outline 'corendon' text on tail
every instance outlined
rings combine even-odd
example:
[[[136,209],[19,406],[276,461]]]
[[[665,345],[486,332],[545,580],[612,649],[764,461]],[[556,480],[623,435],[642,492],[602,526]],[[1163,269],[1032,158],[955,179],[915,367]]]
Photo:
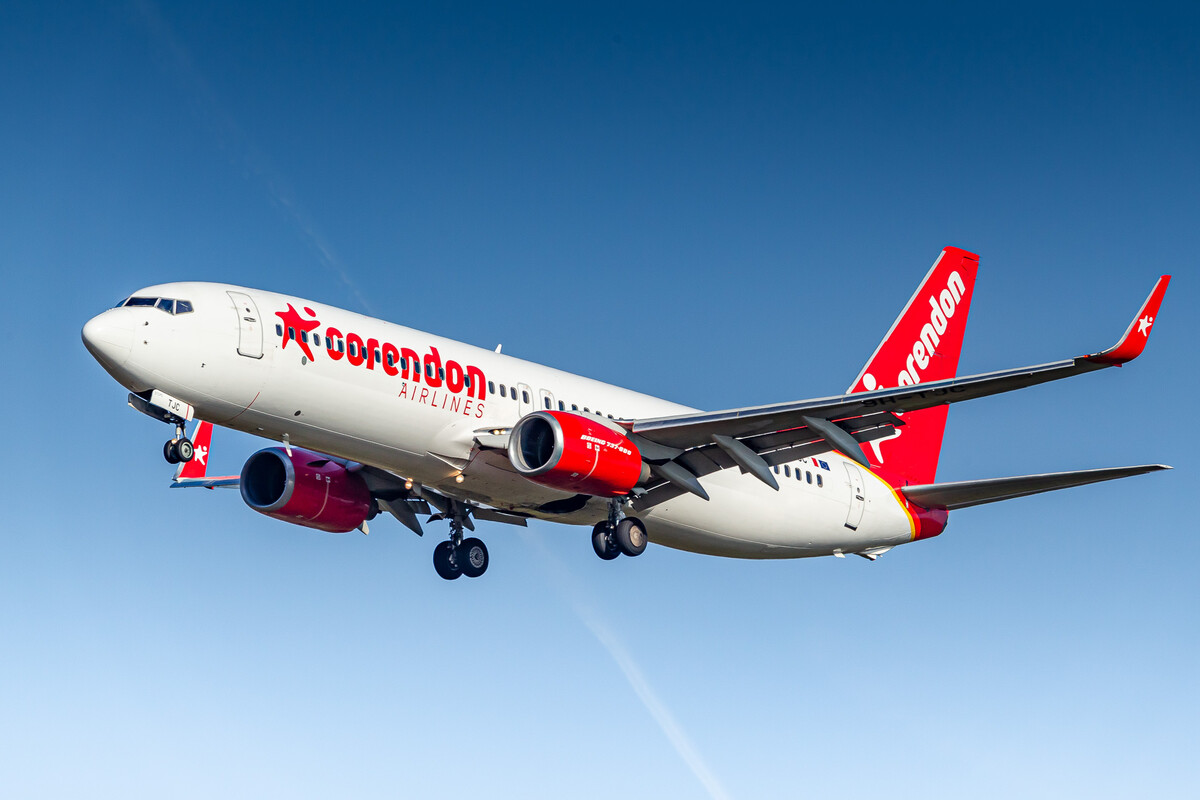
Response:
[[[955,377],[978,266],[978,255],[952,247],[944,250],[849,389],[851,393],[950,379]],[[871,442],[864,449],[872,466],[904,484],[922,484],[934,481],[949,406],[944,405],[902,414],[903,425],[891,437]]]

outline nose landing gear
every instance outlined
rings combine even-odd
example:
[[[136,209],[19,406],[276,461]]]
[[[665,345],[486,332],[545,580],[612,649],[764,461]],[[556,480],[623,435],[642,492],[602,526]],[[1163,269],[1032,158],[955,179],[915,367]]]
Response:
[[[184,427],[186,420],[192,418],[193,407],[184,402],[155,389],[137,393],[129,393],[128,404],[136,410],[162,422],[173,425],[175,429],[175,436],[164,444],[163,453],[165,460],[171,464],[190,462],[194,455],[194,446],[191,440],[186,437]]]

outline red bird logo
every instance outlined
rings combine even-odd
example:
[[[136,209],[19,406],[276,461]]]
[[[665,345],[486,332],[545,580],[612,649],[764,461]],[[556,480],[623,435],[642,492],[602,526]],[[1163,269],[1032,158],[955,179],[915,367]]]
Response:
[[[288,308],[287,312],[276,312],[276,316],[282,320],[285,327],[283,339],[282,349],[286,349],[289,341],[294,336],[297,343],[309,360],[313,360],[313,354],[310,349],[307,340],[307,335],[301,335],[293,331],[301,331],[306,334],[318,327],[320,323],[315,317],[315,313],[311,308],[305,307],[302,311],[315,318],[310,320],[303,319],[291,303],[287,303]]]

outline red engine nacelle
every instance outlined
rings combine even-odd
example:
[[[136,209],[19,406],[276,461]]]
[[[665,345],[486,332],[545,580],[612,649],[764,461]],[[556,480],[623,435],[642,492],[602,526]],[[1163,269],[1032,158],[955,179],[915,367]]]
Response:
[[[522,418],[512,430],[508,447],[509,460],[518,472],[530,480],[556,489],[605,497],[624,496],[643,478],[646,470],[638,448],[625,436],[593,418],[565,412],[537,411]]]
[[[326,456],[294,448],[290,456],[283,448],[269,448],[257,452],[248,459],[241,472],[240,488],[243,499],[251,508],[268,516],[288,522],[333,533],[347,532],[361,526],[371,512],[372,502],[371,494],[362,478]]]

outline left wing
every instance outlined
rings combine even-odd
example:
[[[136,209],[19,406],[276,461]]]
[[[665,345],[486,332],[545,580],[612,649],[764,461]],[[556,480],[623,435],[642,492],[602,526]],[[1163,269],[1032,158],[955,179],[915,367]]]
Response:
[[[466,517],[465,525],[474,531],[470,518],[521,526],[527,525],[524,517],[452,498],[423,487],[384,469],[339,459],[333,459],[362,476],[379,510],[389,513],[405,526],[419,535],[424,535],[417,514],[431,514],[431,506],[439,511],[431,520],[450,514],[456,510]],[[240,475],[206,477],[207,463],[211,448],[212,424],[199,420],[192,435],[194,454],[192,461],[181,463],[171,484],[171,488],[198,488],[239,487]]]

